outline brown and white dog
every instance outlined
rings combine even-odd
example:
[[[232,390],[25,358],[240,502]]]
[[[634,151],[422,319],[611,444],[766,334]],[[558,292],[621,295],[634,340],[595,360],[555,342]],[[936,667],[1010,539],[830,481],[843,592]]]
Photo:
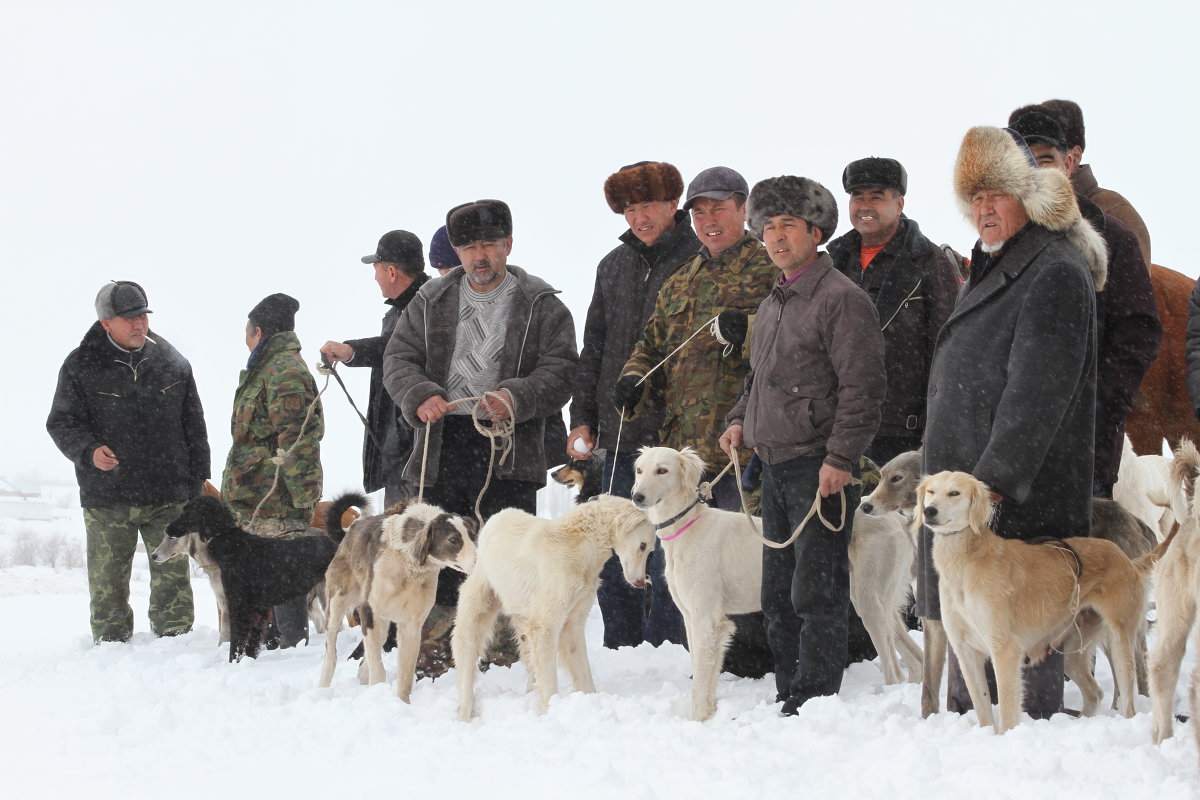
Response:
[[[924,479],[919,486],[915,521],[934,533],[933,558],[940,577],[939,591],[944,629],[959,660],[981,726],[992,725],[998,735],[1019,724],[1023,692],[1021,669],[1026,659],[1035,664],[1063,639],[1081,609],[1095,610],[1108,628],[1122,715],[1133,716],[1135,642],[1146,608],[1147,581],[1150,571],[1169,545],[1171,537],[1146,556],[1132,562],[1114,543],[1094,538],[1072,537],[1041,545],[1000,538],[986,527],[991,511],[988,487],[965,472],[942,472]],[[994,723],[984,664],[990,656],[995,670],[999,700],[999,720]],[[1084,696],[1093,696],[1100,691],[1089,671],[1074,677],[1083,682]]]
[[[435,601],[438,574],[444,566],[469,574],[476,561],[475,522],[427,503],[408,500],[389,509],[382,515],[360,518],[351,525],[325,573],[329,624],[326,630],[326,649],[318,686],[323,689],[331,684],[336,662],[336,642],[341,620],[349,611],[357,609],[362,624],[368,684],[382,683],[387,677],[382,662],[383,642],[391,622],[397,626],[397,694],[405,703],[410,701],[423,624]],[[328,524],[331,536],[341,533],[340,519],[345,508],[355,505],[366,513],[367,499],[358,493],[346,493],[334,500]]]

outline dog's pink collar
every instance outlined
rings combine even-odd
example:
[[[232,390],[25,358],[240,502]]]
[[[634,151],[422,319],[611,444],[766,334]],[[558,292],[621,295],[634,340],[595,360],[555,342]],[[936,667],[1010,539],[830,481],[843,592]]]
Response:
[[[698,521],[700,515],[697,515],[694,519],[684,525],[676,532],[670,536],[660,537],[661,541],[670,541],[680,536],[690,527]]]

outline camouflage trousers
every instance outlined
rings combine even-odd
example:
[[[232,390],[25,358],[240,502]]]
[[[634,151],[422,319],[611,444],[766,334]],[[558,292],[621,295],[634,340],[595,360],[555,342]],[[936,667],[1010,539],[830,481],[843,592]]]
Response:
[[[133,633],[133,612],[129,602],[130,577],[139,531],[148,554],[159,545],[170,522],[177,518],[184,504],[172,503],[154,506],[83,509],[87,539],[86,550],[90,600],[90,623],[94,641],[127,641]],[[194,620],[194,609],[188,558],[159,563],[149,560],[150,582],[149,617],[152,630],[158,636],[177,635],[190,631]]]

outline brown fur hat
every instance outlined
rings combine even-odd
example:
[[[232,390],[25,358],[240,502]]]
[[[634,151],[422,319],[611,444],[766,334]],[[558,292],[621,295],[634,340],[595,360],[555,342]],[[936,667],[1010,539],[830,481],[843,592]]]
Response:
[[[973,222],[971,199],[979,191],[1003,192],[1020,200],[1030,221],[1045,228],[1065,234],[1069,242],[1082,254],[1090,269],[1097,292],[1103,288],[1106,278],[1108,256],[1105,244],[1099,233],[1081,216],[1074,191],[1066,174],[1057,169],[1036,167],[1032,164],[1027,150],[1017,143],[1014,132],[1001,128],[982,126],[971,128],[964,137],[956,161],[954,175],[955,194],[961,210],[968,220]]]
[[[645,202],[663,202],[678,201],[682,194],[684,187],[683,179],[678,169],[669,163],[644,161],[623,167],[606,179],[604,186],[605,197],[608,204],[615,213],[622,214],[629,205]]]

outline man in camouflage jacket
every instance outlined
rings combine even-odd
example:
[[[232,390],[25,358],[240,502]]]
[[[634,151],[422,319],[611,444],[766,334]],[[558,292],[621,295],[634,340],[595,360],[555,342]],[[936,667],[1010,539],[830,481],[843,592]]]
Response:
[[[75,464],[86,531],[91,630],[95,642],[128,640],[133,631],[133,613],[128,601],[132,563],[139,533],[148,552],[155,548],[188,499],[198,495],[210,473],[210,454],[202,408],[189,362],[158,333],[149,331],[147,300],[143,288],[131,281],[106,283],[95,300],[98,319],[62,366],[46,427],[58,448]],[[187,633],[193,623],[194,609],[187,560],[176,560],[160,564],[150,561],[149,621],[156,636]]]

